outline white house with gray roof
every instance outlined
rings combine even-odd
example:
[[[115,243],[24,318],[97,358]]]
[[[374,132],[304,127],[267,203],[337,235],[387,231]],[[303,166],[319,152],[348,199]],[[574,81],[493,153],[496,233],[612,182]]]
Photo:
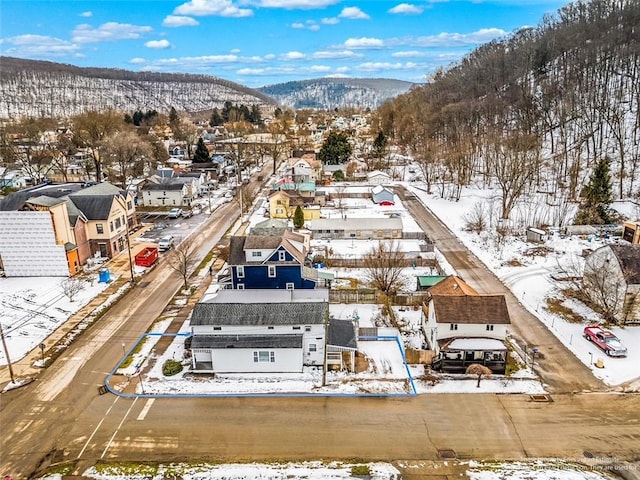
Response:
[[[304,365],[324,365],[326,326],[328,318],[328,295],[326,290],[252,290],[250,295],[243,291],[235,290],[221,290],[214,296],[205,298],[195,306],[190,320],[192,361],[193,371],[207,373],[292,372],[302,372]]]

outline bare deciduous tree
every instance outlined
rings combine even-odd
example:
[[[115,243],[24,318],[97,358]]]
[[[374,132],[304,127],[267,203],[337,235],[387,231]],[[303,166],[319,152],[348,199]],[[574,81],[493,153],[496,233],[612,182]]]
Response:
[[[123,190],[127,188],[127,178],[136,175],[142,175],[144,168],[144,160],[153,156],[153,151],[149,143],[132,130],[123,130],[117,132],[105,139],[103,143],[103,149],[104,155],[109,157],[115,177]]]
[[[623,312],[629,275],[621,271],[615,257],[611,252],[607,254],[591,254],[587,259],[584,267],[582,292],[586,298],[602,316],[605,322],[618,323]]]
[[[408,264],[405,254],[401,251],[400,246],[397,242],[386,243],[381,241],[366,254],[363,259],[365,274],[370,283],[377,289],[387,294],[393,294],[397,292],[404,286],[405,280],[403,273]]]
[[[77,294],[81,292],[85,287],[85,281],[79,278],[75,277],[71,277],[65,279],[60,282],[60,286],[65,296],[67,296],[70,302],[74,301]]]
[[[490,378],[492,375],[491,369],[483,365],[479,364],[470,364],[466,370],[466,374],[473,375],[477,375],[477,388],[479,388],[481,380],[483,376]]]
[[[182,240],[178,246],[169,253],[167,260],[170,267],[182,276],[185,290],[188,288],[188,279],[195,257],[197,244],[190,238]]]

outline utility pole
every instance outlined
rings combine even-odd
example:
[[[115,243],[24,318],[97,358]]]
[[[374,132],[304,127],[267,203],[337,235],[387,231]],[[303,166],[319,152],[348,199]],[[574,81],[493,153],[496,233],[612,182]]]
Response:
[[[2,326],[1,321],[0,323],[0,336],[8,366],[9,371],[11,380],[11,383],[15,383],[15,379],[13,370],[10,358],[8,349],[6,343]]]
[[[325,325],[324,346],[323,373],[322,386],[326,386],[327,382],[328,355],[328,345],[329,337],[328,339],[329,323],[329,311],[327,306],[325,313]]]

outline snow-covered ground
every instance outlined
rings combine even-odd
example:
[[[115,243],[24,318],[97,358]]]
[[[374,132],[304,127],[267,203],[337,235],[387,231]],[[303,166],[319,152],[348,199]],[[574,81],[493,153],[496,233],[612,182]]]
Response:
[[[582,251],[587,248],[594,249],[607,244],[610,240],[593,236],[562,236],[557,231],[542,245],[550,250],[546,253],[536,252],[537,244],[526,242],[523,237],[507,237],[504,242],[498,242],[494,236],[465,231],[466,218],[474,209],[476,204],[495,205],[498,195],[496,191],[464,187],[459,201],[452,201],[441,198],[437,195],[430,195],[413,184],[409,187],[429,209],[460,238],[469,249],[508,286],[524,306],[541,320],[583,363],[591,368],[595,376],[613,386],[631,382],[630,389],[640,389],[640,328],[632,326],[624,328],[616,327],[610,328],[627,347],[629,352],[627,358],[609,358],[596,346],[582,337],[582,330],[586,324],[599,321],[598,315],[586,306],[574,300],[565,300],[560,291],[569,286],[564,282],[553,280],[552,275],[571,269],[571,265],[583,262]],[[563,304],[584,318],[584,323],[571,323],[545,309],[549,298],[563,299]],[[513,215],[522,219],[526,212],[516,210]],[[604,368],[599,368],[595,365],[598,359],[603,359]],[[627,208],[632,215],[633,208],[621,203],[617,208]],[[544,216],[542,209],[538,216]]]
[[[628,358],[604,359],[604,369],[592,365],[605,354],[580,336],[584,324],[568,322],[546,310],[546,298],[558,294],[562,285],[550,277],[569,262],[580,261],[582,248],[596,248],[606,241],[594,238],[562,237],[554,234],[545,245],[551,249],[544,255],[526,255],[533,245],[512,237],[499,245],[488,235],[472,234],[464,230],[465,217],[477,202],[495,203],[496,191],[464,189],[460,201],[455,202],[428,195],[412,183],[410,187],[465,243],[469,248],[511,288],[524,305],[541,319],[586,365],[590,365],[596,375],[611,385],[637,380],[640,357],[640,328],[613,328],[629,349]],[[396,342],[361,342],[363,352],[369,357],[370,370],[359,374],[330,373],[327,377],[327,386],[323,387],[321,371],[311,368],[296,376],[256,376],[252,378],[228,375],[211,381],[188,382],[180,375],[170,379],[162,377],[161,366],[166,358],[183,359],[183,338],[179,337],[163,358],[155,358],[151,350],[158,337],[147,337],[137,359],[124,373],[130,376],[145,371],[140,377],[144,383],[149,383],[147,391],[160,394],[233,393],[305,392],[342,393],[368,392],[407,393],[412,389],[403,384],[410,381]],[[15,279],[0,278],[0,311],[11,358],[15,361],[40,344],[52,330],[106,286],[102,283],[87,284],[74,302],[68,302],[59,285],[60,279],[43,278]],[[410,369],[416,392],[508,391],[541,392],[540,383],[525,369],[513,379],[484,379],[479,390],[473,380],[443,380],[432,386],[418,380],[422,372],[420,367]],[[357,316],[361,326],[376,325],[375,319],[380,316],[380,307],[375,305],[340,305],[331,305],[331,314],[336,318],[348,319]],[[398,319],[406,318],[402,343],[405,347],[420,348],[422,341],[419,330],[420,311],[397,310]],[[405,220],[409,215],[400,204],[393,207],[377,207],[369,199],[354,199],[367,207],[354,209],[364,215],[387,215],[379,209],[392,208]],[[566,303],[589,322],[598,320],[596,314],[577,302]],[[407,268],[408,288],[413,289],[416,275],[434,273],[427,267]],[[334,272],[338,278],[353,278],[366,282],[360,269],[341,269]],[[338,251],[353,251],[351,240],[334,240],[330,246]],[[406,243],[408,249],[417,248],[418,242],[410,239]],[[386,385],[370,386],[383,378]],[[4,352],[0,352],[0,363],[6,363]],[[363,240],[358,242],[358,250],[364,249]],[[384,374],[390,372],[394,378],[385,378]],[[156,332],[162,331],[162,326],[156,326]],[[251,220],[260,218],[257,212]],[[447,266],[447,273],[455,273]]]
[[[297,480],[350,479],[363,478],[361,473],[365,467],[370,474],[366,477],[372,480],[393,480],[401,478],[401,472],[391,464],[383,463],[351,464],[338,462],[306,462],[302,463],[270,464],[249,463],[245,464],[226,464],[222,465],[202,464],[140,465],[136,468],[134,464],[93,467],[82,473],[84,477],[99,480],[122,480],[143,478],[153,480],[177,477],[187,480],[252,480],[263,479],[282,480],[286,479]],[[432,472],[454,470],[460,472],[459,477],[474,480],[610,480],[616,478],[608,473],[607,465],[593,465],[551,460],[491,463],[451,461],[431,464]],[[637,466],[632,464],[611,465],[613,471],[624,468],[637,470]],[[39,480],[62,480],[62,474],[44,476]],[[418,463],[414,463],[399,466],[408,470],[422,467]]]

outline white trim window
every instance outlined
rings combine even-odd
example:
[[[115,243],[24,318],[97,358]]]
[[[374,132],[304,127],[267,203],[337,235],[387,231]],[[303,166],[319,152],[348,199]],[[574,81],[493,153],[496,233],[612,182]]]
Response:
[[[282,261],[281,262],[286,260],[286,256],[285,251],[280,250],[279,252],[278,250],[278,261]]]
[[[236,273],[238,278],[244,278],[245,276],[244,266],[236,266]]]
[[[242,283],[238,283],[237,285],[237,289],[239,290],[243,290],[245,289],[245,285]]]
[[[286,285],[286,290],[294,290],[295,288],[295,284],[291,282],[287,282]]]
[[[253,351],[253,359],[254,363],[275,363],[275,351]]]
[[[268,277],[271,278],[275,278],[276,276],[276,266],[274,265],[268,265]]]

